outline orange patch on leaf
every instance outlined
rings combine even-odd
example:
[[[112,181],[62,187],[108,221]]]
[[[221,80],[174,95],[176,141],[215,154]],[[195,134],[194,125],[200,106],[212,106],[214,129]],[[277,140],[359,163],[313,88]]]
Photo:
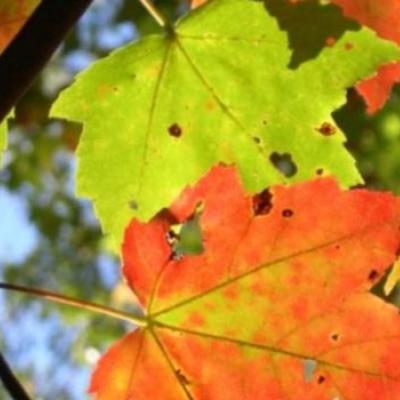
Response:
[[[202,327],[205,323],[205,319],[203,315],[199,312],[195,311],[196,312],[191,313],[188,317],[187,325],[191,327],[197,328]]]

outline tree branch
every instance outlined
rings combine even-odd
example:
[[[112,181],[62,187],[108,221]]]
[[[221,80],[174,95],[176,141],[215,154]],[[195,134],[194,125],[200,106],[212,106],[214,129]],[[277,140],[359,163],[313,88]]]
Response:
[[[19,99],[26,91],[43,68],[69,31],[92,2],[92,0],[43,0],[21,30],[0,57],[0,123]]]
[[[0,352],[0,378],[2,381],[11,398],[15,400],[30,400],[30,398],[18,380],[12,372],[6,361]]]

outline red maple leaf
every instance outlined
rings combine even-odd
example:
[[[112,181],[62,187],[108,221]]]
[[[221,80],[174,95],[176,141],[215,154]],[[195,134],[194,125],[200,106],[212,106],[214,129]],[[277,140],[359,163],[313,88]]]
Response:
[[[400,316],[397,308],[370,293],[369,289],[380,279],[394,261],[399,246],[400,202],[393,195],[362,190],[341,191],[333,178],[323,178],[291,186],[276,186],[256,196],[245,194],[235,168],[218,166],[194,186],[186,189],[175,203],[145,224],[134,219],[127,228],[123,245],[124,275],[133,291],[137,294],[145,313],[144,326],[117,342],[100,361],[93,375],[90,390],[98,400],[118,399],[151,400],[299,400],[400,400]],[[172,224],[185,222],[199,209],[204,251],[198,255],[176,257],[167,237]]]
[[[400,44],[400,0],[330,0],[335,4],[339,6],[343,9],[345,15],[374,30],[383,38],[394,41],[395,43]],[[400,82],[400,62],[382,67],[375,76],[359,84],[356,88],[364,98],[367,104],[369,113],[374,113],[383,107],[390,95],[392,87],[395,83]]]

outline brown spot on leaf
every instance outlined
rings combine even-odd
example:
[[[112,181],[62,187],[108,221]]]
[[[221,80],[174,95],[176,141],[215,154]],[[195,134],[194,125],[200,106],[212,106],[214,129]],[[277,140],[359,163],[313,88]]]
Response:
[[[253,140],[256,144],[260,144],[261,143],[261,139],[259,137],[255,136],[254,135]]]
[[[368,278],[370,281],[374,281],[379,277],[379,273],[375,270],[371,270],[368,276]]]
[[[182,129],[179,124],[175,123],[168,128],[168,130],[169,134],[174,137],[179,138],[182,134]]]
[[[348,50],[352,50],[354,48],[354,44],[350,42],[347,42],[345,45],[345,49]]]
[[[253,211],[254,215],[264,215],[269,213],[272,208],[272,197],[273,197],[269,190],[270,189],[265,189],[265,190],[253,196],[252,201]]]
[[[138,208],[138,203],[134,200],[130,200],[132,201],[129,201],[128,205],[130,209],[135,210],[139,209]]]
[[[284,209],[282,212],[282,216],[286,218],[291,218],[294,214],[293,210],[289,209]]]
[[[322,375],[321,374],[318,378],[317,382],[319,383],[317,384],[321,384],[325,382],[326,378]]]
[[[168,225],[174,225],[178,223],[178,219],[177,218],[169,209],[165,208],[163,208],[158,212],[154,218],[155,219],[165,222]]]
[[[319,176],[323,175],[324,171],[323,168],[319,168],[316,170],[316,174]]]
[[[335,134],[336,132],[336,127],[332,124],[328,122],[324,122],[317,130],[319,132],[323,135],[326,136],[331,136]]]
[[[182,372],[180,369],[176,369],[175,372],[177,378],[181,384],[185,386],[190,385],[190,381],[187,378]]]
[[[335,333],[331,335],[331,337],[332,341],[336,342],[338,341],[340,336],[339,335],[338,333]]]

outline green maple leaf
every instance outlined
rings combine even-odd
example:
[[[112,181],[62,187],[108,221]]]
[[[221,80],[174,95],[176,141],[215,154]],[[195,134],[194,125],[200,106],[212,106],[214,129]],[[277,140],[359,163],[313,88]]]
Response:
[[[126,221],[134,215],[142,219],[148,218],[171,201],[184,186],[195,181],[217,162],[237,164],[247,190],[255,191],[274,183],[305,180],[318,172],[336,175],[343,186],[361,182],[352,158],[343,146],[344,136],[334,124],[330,113],[345,102],[345,89],[372,73],[378,65],[400,58],[400,51],[392,44],[378,38],[368,29],[347,33],[333,46],[322,51],[317,59],[307,62],[295,71],[287,68],[291,55],[286,34],[280,30],[275,19],[268,14],[262,3],[246,0],[218,0],[198,9],[177,23],[175,35],[153,35],[119,50],[97,63],[80,75],[74,84],[61,95],[53,110],[53,115],[84,122],[84,133],[79,147],[78,193],[93,200],[104,231],[110,234],[114,249],[118,248]],[[291,156],[298,172],[289,177],[281,173],[270,160]]]

